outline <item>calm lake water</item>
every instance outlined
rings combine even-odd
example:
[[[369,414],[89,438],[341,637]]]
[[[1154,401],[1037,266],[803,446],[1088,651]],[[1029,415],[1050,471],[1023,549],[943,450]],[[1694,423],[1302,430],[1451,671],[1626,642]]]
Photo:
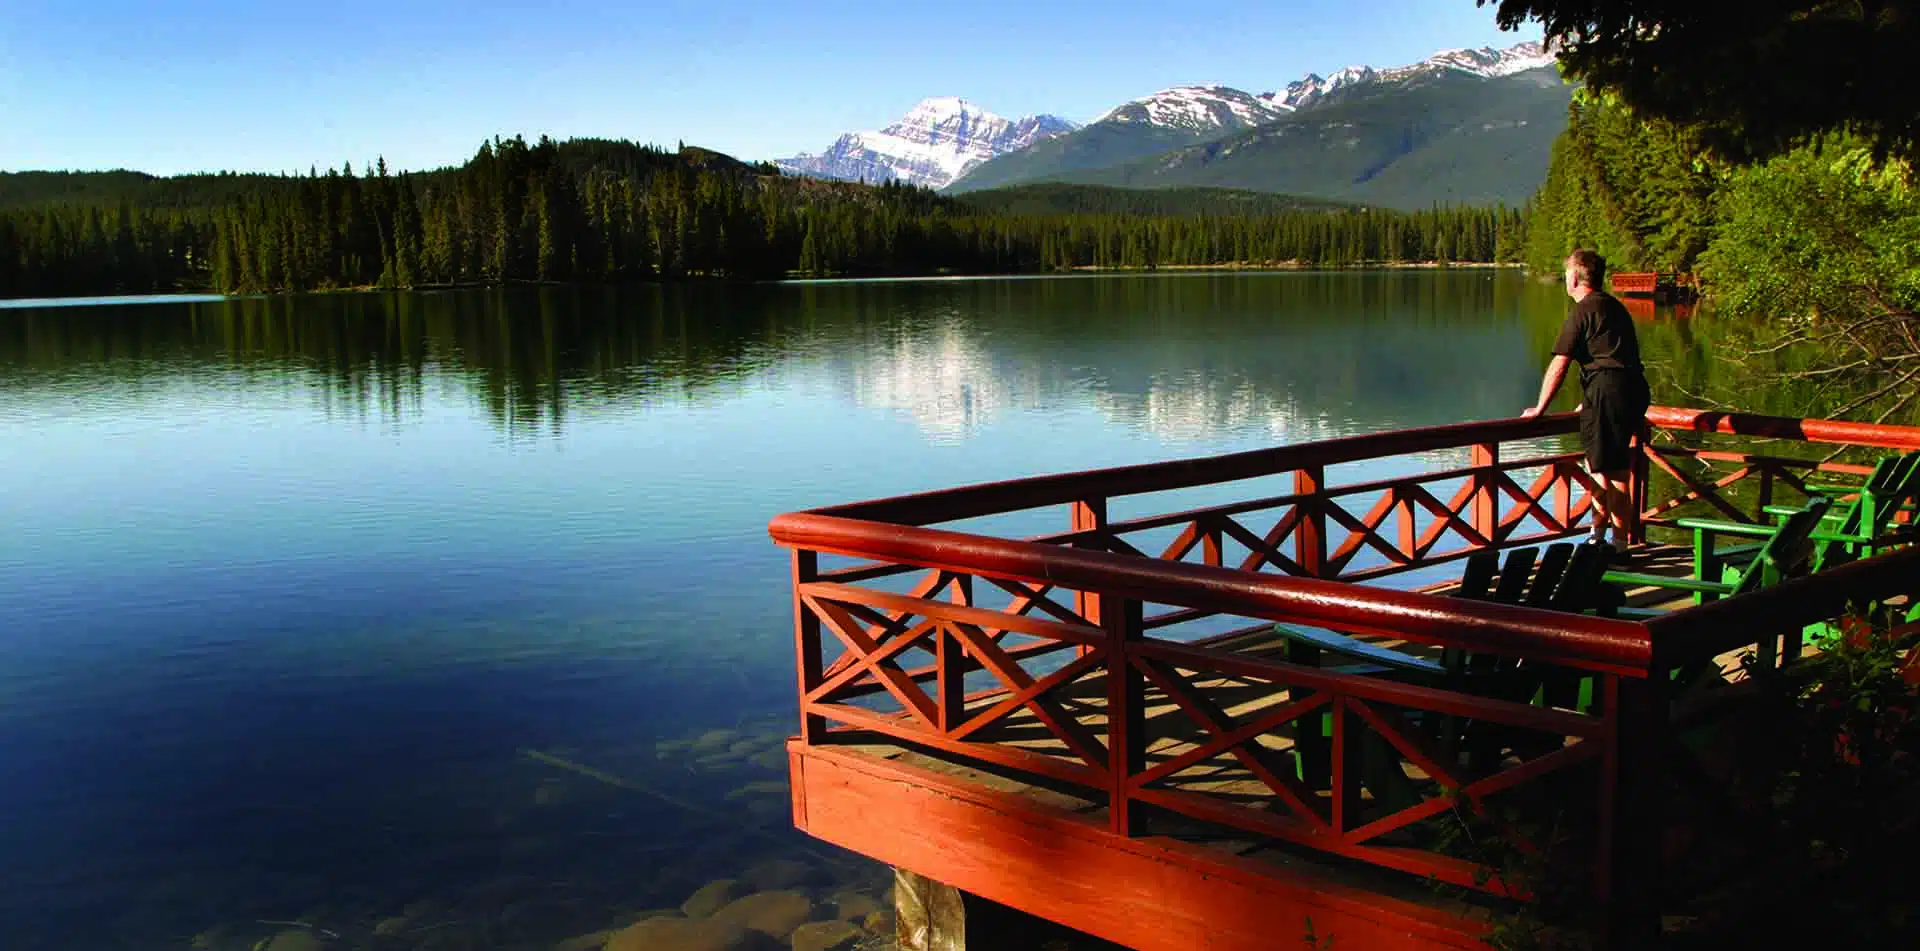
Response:
[[[1349,433],[1517,414],[1531,400],[1565,297],[1511,272],[1155,276],[474,292],[0,308],[0,946],[23,949],[244,949],[281,934],[276,951],[324,937],[328,947],[541,948],[678,905],[709,879],[746,876],[752,888],[799,887],[826,906],[846,887],[879,898],[883,877],[789,831],[780,738],[792,729],[792,662],[786,555],[766,538],[770,517],[797,508],[1006,477],[1232,451]]]

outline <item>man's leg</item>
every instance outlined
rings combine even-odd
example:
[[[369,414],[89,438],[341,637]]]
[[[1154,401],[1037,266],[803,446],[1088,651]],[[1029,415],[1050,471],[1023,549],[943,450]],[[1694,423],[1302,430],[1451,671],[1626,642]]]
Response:
[[[1594,538],[1603,540],[1607,525],[1612,525],[1612,547],[1616,550],[1627,548],[1629,531],[1627,516],[1631,503],[1627,488],[1630,481],[1630,473],[1625,471],[1597,473],[1603,491],[1595,502],[1599,508],[1594,517]]]
[[[1632,501],[1629,491],[1635,439],[1644,428],[1645,402],[1630,391],[1621,390],[1631,382],[1611,372],[1598,375],[1584,396],[1581,430],[1589,470],[1599,482],[1600,491],[1594,501],[1592,541],[1607,542],[1607,528],[1612,527],[1611,546],[1617,551],[1625,548],[1629,541],[1629,511]]]

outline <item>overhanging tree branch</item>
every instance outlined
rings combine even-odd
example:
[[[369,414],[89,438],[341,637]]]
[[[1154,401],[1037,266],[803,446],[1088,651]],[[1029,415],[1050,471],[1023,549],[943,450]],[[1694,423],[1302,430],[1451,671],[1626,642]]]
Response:
[[[1499,26],[1512,31],[1537,21],[1570,77],[1619,98],[1638,113],[1690,126],[1714,153],[1740,162],[1763,159],[1837,131],[1849,131],[1871,141],[1879,155],[1914,156],[1920,143],[1920,102],[1905,79],[1920,41],[1920,0],[1555,0],[1476,0],[1476,6],[1496,6]]]

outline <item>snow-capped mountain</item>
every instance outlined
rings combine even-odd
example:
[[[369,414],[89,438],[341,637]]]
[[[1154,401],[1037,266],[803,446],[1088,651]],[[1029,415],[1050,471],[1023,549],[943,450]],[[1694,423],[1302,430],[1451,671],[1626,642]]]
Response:
[[[1456,71],[1492,79],[1552,64],[1555,58],[1540,43],[1528,42],[1504,50],[1492,48],[1444,50],[1418,63],[1390,68],[1353,65],[1324,77],[1312,72],[1279,90],[1255,95],[1221,84],[1182,85],[1119,105],[1089,124],[1120,123],[1197,133],[1224,133],[1274,122],[1298,110],[1317,105],[1336,93],[1379,84],[1404,81],[1440,72]]]
[[[1351,66],[1326,76],[1310,73],[1277,91],[1255,94],[1217,83],[1174,86],[1112,108],[1083,127],[1048,114],[1010,122],[958,98],[925,99],[902,120],[880,131],[844,134],[827,152],[778,161],[783,170],[807,175],[874,182],[900,180],[958,193],[1042,181],[1087,181],[1100,170],[1121,168],[1156,156],[1290,122],[1332,106],[1414,94],[1426,86],[1486,82],[1486,99],[1497,100],[1507,77],[1554,64],[1556,55],[1537,41],[1510,47],[1442,50],[1417,63],[1389,68]],[[1512,118],[1496,116],[1487,121],[1497,123]]]
[[[1503,50],[1486,47],[1476,50],[1461,49],[1444,51],[1428,59],[1425,65],[1455,69],[1486,78],[1502,77],[1537,68],[1554,65],[1556,56],[1540,43],[1528,42]]]
[[[1246,128],[1271,122],[1285,115],[1290,109],[1246,92],[1221,85],[1194,85],[1169,88],[1120,105],[1099,118],[1096,122],[1138,123],[1197,132]]]
[[[1397,82],[1439,72],[1457,71],[1488,79],[1503,77],[1554,64],[1556,57],[1539,42],[1525,42],[1504,50],[1492,48],[1444,50],[1418,63],[1379,70],[1368,66],[1350,66],[1324,78],[1313,73],[1291,83],[1285,89],[1262,94],[1258,99],[1272,106],[1290,111],[1314,105],[1334,92],[1373,84]]]
[[[874,183],[896,180],[940,189],[987,160],[1075,130],[1075,123],[1046,114],[1009,121],[957,96],[924,99],[897,122],[881,130],[845,133],[823,154],[804,154],[775,162],[781,169],[802,175]]]
[[[1262,101],[1289,112],[1315,105],[1331,93],[1376,82],[1383,76],[1381,72],[1366,66],[1350,66],[1324,78],[1313,73],[1291,83],[1283,90],[1261,94],[1258,98]]]

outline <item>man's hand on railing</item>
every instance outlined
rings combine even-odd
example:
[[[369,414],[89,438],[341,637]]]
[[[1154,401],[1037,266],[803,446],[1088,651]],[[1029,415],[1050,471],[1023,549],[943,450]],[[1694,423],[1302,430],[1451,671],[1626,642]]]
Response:
[[[1546,408],[1536,405],[1525,410],[1520,414],[1520,418],[1525,419],[1532,419],[1544,414]],[[1576,413],[1580,412],[1584,404],[1576,405],[1572,411]]]

